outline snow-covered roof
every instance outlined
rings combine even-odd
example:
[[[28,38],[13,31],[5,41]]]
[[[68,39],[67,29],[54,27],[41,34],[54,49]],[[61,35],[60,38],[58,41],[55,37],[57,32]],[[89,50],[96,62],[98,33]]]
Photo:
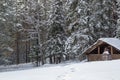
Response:
[[[98,39],[116,48],[120,50],[120,40],[116,38],[102,38]]]

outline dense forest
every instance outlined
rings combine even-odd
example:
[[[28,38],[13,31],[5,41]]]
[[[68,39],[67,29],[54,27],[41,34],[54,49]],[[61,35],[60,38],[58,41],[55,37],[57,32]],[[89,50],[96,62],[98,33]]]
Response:
[[[115,37],[120,38],[120,23],[119,19],[120,15],[120,3],[115,0],[0,0],[0,65],[20,64],[21,63],[36,62],[37,66],[42,65],[46,63],[55,63],[57,64],[64,61],[69,60],[73,60],[77,59],[81,60],[79,56],[81,56],[85,49],[89,47],[91,45],[98,39],[102,37]]]

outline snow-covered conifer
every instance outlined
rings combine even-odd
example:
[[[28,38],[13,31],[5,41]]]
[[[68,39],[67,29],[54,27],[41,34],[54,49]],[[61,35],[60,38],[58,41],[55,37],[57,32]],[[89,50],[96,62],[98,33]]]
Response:
[[[51,10],[52,15],[50,17],[50,25],[48,35],[48,40],[47,44],[49,44],[47,47],[47,51],[45,52],[49,54],[48,55],[52,56],[53,55],[59,55],[61,59],[62,57],[64,52],[65,42],[65,29],[64,31],[65,25],[65,18],[63,8],[63,4],[61,0],[54,0],[52,7],[52,12]]]

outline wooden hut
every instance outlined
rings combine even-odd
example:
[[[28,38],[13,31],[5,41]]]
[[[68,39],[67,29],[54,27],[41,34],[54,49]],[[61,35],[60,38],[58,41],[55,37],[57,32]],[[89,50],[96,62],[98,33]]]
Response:
[[[120,59],[120,40],[116,38],[101,38],[98,40],[84,52],[85,56],[86,54],[87,56],[88,61],[99,61],[104,60],[103,57],[103,53],[105,48],[107,47],[109,51],[110,55],[109,53],[109,57],[108,60],[115,59]]]

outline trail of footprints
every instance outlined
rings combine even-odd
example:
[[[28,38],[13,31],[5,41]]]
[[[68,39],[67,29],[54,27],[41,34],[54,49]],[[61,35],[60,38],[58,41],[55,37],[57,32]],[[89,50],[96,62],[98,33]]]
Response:
[[[56,80],[70,80],[72,76],[72,73],[76,71],[76,69],[74,68],[70,68],[70,71],[66,72],[63,74],[58,76]]]

